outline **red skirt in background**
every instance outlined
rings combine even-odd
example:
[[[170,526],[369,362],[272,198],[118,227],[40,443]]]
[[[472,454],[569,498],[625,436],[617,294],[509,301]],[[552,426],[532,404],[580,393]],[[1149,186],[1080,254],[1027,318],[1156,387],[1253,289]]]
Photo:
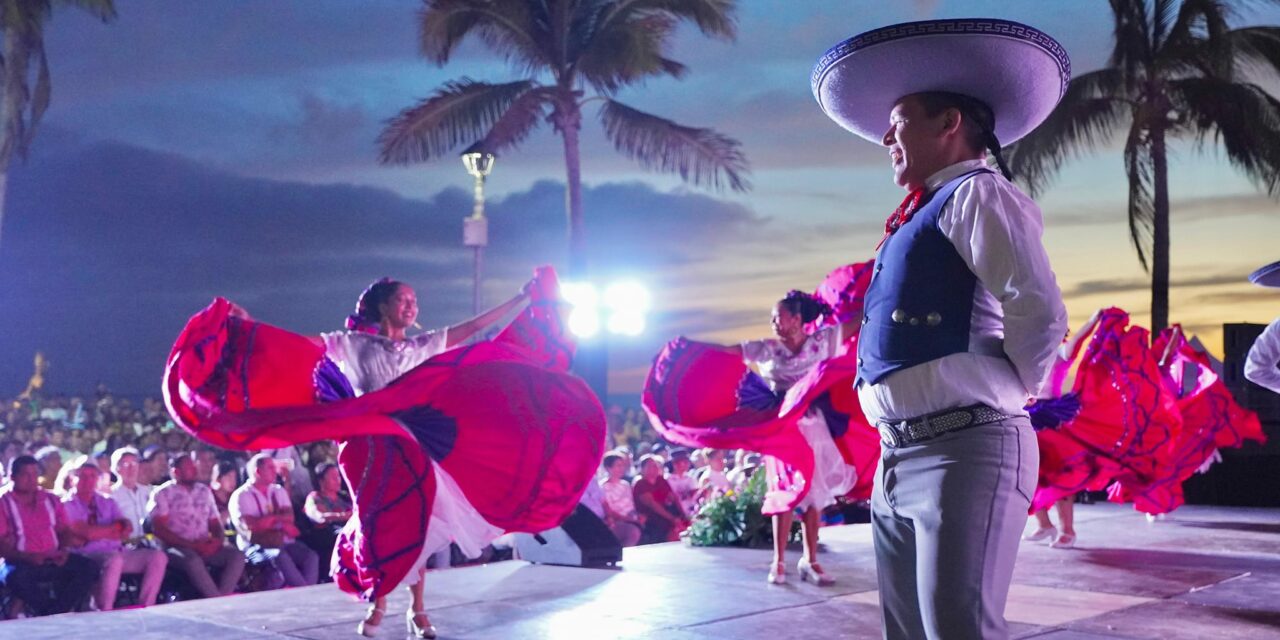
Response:
[[[1079,362],[1073,392],[1079,395],[1080,414],[1055,431],[1047,430],[1038,433],[1041,446],[1040,484],[1031,508],[1034,512],[1082,489],[1098,490],[1109,485],[1110,500],[1118,502],[1133,501],[1136,509],[1148,513],[1160,513],[1170,509],[1166,479],[1175,473],[1169,446],[1180,434],[1182,422],[1174,396],[1167,391],[1149,345],[1149,331],[1129,324],[1128,313],[1116,308],[1103,310]]]

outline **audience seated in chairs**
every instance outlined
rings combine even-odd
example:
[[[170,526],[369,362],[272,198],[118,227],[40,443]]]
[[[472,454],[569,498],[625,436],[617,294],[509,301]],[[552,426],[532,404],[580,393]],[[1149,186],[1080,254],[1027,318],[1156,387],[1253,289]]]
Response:
[[[634,546],[640,541],[643,523],[637,512],[631,485],[625,478],[630,469],[629,457],[619,453],[609,453],[604,457],[603,464],[608,476],[599,484],[604,493],[603,505],[605,514],[604,520],[623,547]]]
[[[220,520],[211,490],[207,485],[197,482],[197,467],[190,454],[174,457],[169,467],[174,478],[156,489],[147,508],[152,530],[168,554],[172,565],[180,569],[203,598],[230,594],[234,591],[244,570],[245,556],[241,551],[226,544],[225,532]],[[222,569],[216,585],[206,565]]]
[[[304,512],[309,525],[303,539],[315,551],[326,568],[330,565],[333,551],[339,532],[352,515],[353,503],[342,493],[343,481],[337,465],[331,462],[322,462],[316,466],[316,483],[319,488],[308,495],[304,507]]]
[[[35,457],[23,455],[11,460],[9,472],[11,484],[0,493],[0,580],[11,594],[7,617],[61,613],[77,609],[85,603],[99,574],[98,567],[92,560],[59,547],[59,537],[68,534],[68,518],[63,506],[54,495],[39,486],[41,468]]]
[[[678,539],[679,533],[688,526],[689,522],[675,492],[662,476],[662,463],[660,458],[654,455],[645,455],[640,458],[639,466],[640,474],[633,486],[633,494],[636,507],[643,519],[644,523],[640,544],[647,544],[674,541]]]
[[[267,561],[283,574],[286,586],[304,586],[316,584],[318,580],[318,557],[315,551],[297,539],[300,533],[295,521],[293,509],[287,489],[275,483],[279,475],[275,460],[269,454],[259,453],[249,460],[247,467],[250,479],[232,494],[229,505],[231,519],[237,533],[237,544],[252,561]]]
[[[145,538],[144,525],[147,515],[147,506],[154,488],[150,485],[138,482],[140,467],[140,455],[136,448],[124,447],[113,452],[111,456],[111,467],[118,479],[111,489],[110,496],[115,502],[121,514],[129,523],[126,542],[135,543]]]
[[[113,499],[97,493],[101,472],[96,464],[87,461],[74,475],[73,493],[65,498],[63,504],[68,520],[68,530],[65,539],[68,550],[92,559],[100,569],[99,587],[94,596],[99,610],[113,610],[123,574],[142,574],[137,605],[146,606],[155,605],[167,563],[167,556],[161,550],[148,548],[125,548],[122,542],[128,538],[132,529],[130,521],[122,515]]]

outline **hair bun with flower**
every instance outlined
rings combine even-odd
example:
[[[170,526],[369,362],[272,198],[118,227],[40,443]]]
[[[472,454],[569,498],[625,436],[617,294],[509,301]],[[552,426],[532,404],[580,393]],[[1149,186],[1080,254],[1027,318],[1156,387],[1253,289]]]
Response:
[[[370,284],[360,295],[356,303],[355,312],[347,317],[345,325],[348,330],[367,333],[379,333],[381,317],[378,307],[389,298],[400,282],[388,277],[383,277]]]

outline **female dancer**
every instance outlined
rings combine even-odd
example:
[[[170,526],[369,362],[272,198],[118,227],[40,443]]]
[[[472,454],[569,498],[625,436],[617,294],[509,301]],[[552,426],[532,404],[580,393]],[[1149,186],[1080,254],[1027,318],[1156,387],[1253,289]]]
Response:
[[[796,504],[773,514],[774,558],[767,580],[773,584],[785,584],[785,549],[790,536],[794,508],[802,513],[801,523],[804,553],[796,567],[802,579],[820,585],[827,585],[833,582],[816,561],[820,511],[851,490],[857,478],[856,469],[845,462],[836,444],[822,409],[811,407],[797,422],[800,432],[812,450],[814,458],[813,473],[807,478],[797,478],[793,469],[781,464],[772,463],[767,465],[770,490],[803,494]],[[811,333],[805,332],[805,326],[833,313],[831,307],[808,294],[794,289],[774,306],[771,323],[775,337],[715,348],[742,357],[745,362],[756,365],[773,395],[780,397],[818,364],[835,356],[839,348],[856,329],[857,323],[824,326]]]
[[[176,421],[204,441],[227,448],[260,449],[324,439],[340,440],[339,463],[355,503],[355,512],[342,531],[334,558],[337,586],[375,603],[357,630],[365,636],[375,634],[385,611],[385,596],[400,583],[408,584],[413,601],[405,619],[411,635],[429,638],[436,634],[423,612],[421,577],[426,556],[454,541],[472,556],[502,531],[538,531],[557,525],[572,509],[592,476],[604,444],[604,414],[584,382],[566,373],[572,348],[557,309],[555,275],[547,268],[527,288],[535,302],[495,339],[441,353],[491,324],[527,298],[524,292],[489,312],[454,327],[409,337],[404,334],[418,316],[413,289],[391,280],[378,281],[362,295],[349,331],[309,339],[249,320],[243,310],[221,299],[189,321],[171,354],[165,380],[166,401]],[[537,454],[497,447],[493,443],[519,439]],[[502,397],[502,403],[484,402],[486,397]]]
[[[338,365],[358,396],[381,388],[428,359],[459,344],[493,324],[526,300],[531,283],[527,283],[517,295],[476,317],[453,326],[407,337],[406,331],[417,324],[418,308],[416,293],[405,283],[383,277],[369,286],[358,298],[355,313],[347,318],[347,331],[322,334],[321,338],[327,357]],[[410,608],[406,613],[406,624],[410,635],[419,638],[435,638],[436,631],[424,610],[423,579],[427,557],[455,541],[468,557],[478,556],[482,548],[503,533],[477,515],[449,475],[437,469],[437,491],[433,507],[428,540],[415,568],[407,577],[406,586],[411,596]],[[362,636],[371,637],[376,634],[386,610],[386,596],[376,598],[357,630]]]

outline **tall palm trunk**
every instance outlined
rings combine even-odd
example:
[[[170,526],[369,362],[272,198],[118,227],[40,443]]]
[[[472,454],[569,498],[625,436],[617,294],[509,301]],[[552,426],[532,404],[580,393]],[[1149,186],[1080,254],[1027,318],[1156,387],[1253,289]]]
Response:
[[[576,101],[576,96],[561,100],[552,116],[555,125],[562,137],[566,169],[566,211],[568,219],[569,251],[569,276],[578,279],[584,278],[588,271],[585,230],[583,216],[581,190],[579,137],[581,126],[581,112]]]
[[[1167,148],[1166,150],[1166,131],[1164,125],[1155,125],[1150,131],[1150,140],[1153,169],[1153,215],[1152,284],[1151,318],[1153,337],[1168,326],[1169,296],[1170,242]]]
[[[5,216],[5,204],[7,193],[8,168],[0,169],[0,237],[3,237],[3,227]]]

